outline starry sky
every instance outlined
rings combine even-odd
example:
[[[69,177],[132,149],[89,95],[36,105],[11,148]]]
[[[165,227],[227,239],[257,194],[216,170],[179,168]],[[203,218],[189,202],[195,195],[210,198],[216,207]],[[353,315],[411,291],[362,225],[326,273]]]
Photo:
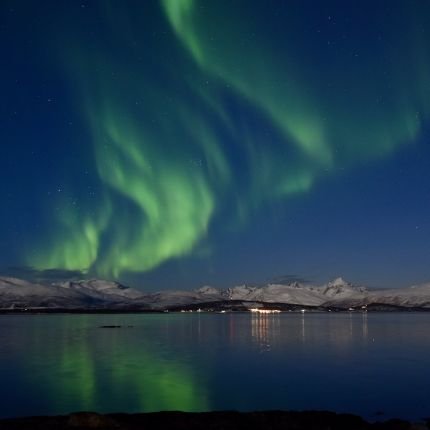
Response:
[[[117,280],[146,290],[192,288],[207,284],[222,287],[243,283],[259,284],[278,279],[304,279],[318,284],[340,275],[351,281],[377,287],[399,287],[430,280],[430,3],[420,0],[327,0],[169,0],[37,1],[3,0],[0,5],[0,39],[2,62],[0,70],[0,196],[0,273],[33,278],[97,277]]]

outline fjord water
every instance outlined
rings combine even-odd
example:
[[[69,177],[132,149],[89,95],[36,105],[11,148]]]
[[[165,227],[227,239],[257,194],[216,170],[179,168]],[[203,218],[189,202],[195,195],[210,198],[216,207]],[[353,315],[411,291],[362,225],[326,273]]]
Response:
[[[0,315],[0,417],[58,414],[81,410],[105,412],[136,412],[166,410],[200,411],[217,410],[320,409],[354,413],[372,420],[391,418],[419,419],[430,415],[430,314],[424,313],[285,313],[276,315],[180,313],[109,315]],[[120,325],[122,328],[99,328],[105,325]]]

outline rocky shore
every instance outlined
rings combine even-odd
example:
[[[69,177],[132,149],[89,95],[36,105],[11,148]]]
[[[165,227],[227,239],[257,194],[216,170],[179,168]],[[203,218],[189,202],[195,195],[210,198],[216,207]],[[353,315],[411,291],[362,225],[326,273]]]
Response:
[[[64,416],[42,417],[34,417],[0,420],[0,430],[40,430],[85,429],[150,430],[155,429],[190,430],[255,430],[259,429],[282,430],[404,430],[423,430],[430,429],[430,420],[425,423],[412,423],[400,420],[391,420],[383,422],[370,423],[357,416],[349,414],[338,414],[331,412],[312,411],[300,412],[282,411],[242,412],[227,411],[223,412],[190,413],[180,412],[165,412],[134,414],[111,414],[103,415],[91,412],[79,412]]]

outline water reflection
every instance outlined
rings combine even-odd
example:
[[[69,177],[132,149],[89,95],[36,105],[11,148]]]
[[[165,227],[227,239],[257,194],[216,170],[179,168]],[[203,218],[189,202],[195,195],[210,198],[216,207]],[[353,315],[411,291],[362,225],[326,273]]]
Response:
[[[195,411],[230,409],[248,410],[265,409],[323,409],[361,414],[371,418],[375,410],[385,411],[385,417],[418,418],[428,414],[428,388],[430,381],[428,362],[430,355],[430,314],[315,313],[249,314],[199,314],[80,316],[0,316],[0,416],[66,413],[75,410],[120,411],[129,412],[167,410]],[[121,329],[100,329],[104,324],[123,325]]]
[[[368,316],[367,312],[363,312],[362,315],[362,338],[367,341],[368,337]]]
[[[302,342],[304,343],[306,340],[305,321],[305,315],[303,312],[301,315],[301,332]]]
[[[170,351],[168,345],[156,338],[150,330],[144,330],[134,327],[111,329],[100,329],[92,316],[70,317],[56,318],[55,338],[49,339],[51,332],[45,327],[38,325],[31,330],[31,352],[34,360],[31,364],[35,371],[28,376],[37,394],[37,387],[43,387],[44,402],[54,411],[65,412],[72,410],[127,411],[148,411],[171,410],[196,411],[208,409],[207,396],[203,379],[193,372],[193,368]],[[47,345],[47,340],[53,342]]]
[[[277,348],[295,343],[298,339],[304,348],[306,344],[317,345],[322,348],[334,348],[340,351],[347,351],[359,344],[366,344],[369,336],[368,321],[368,312],[360,312],[345,314],[317,314],[308,312],[275,314],[255,313],[249,315],[252,339],[260,346],[261,350],[270,351],[275,345]],[[245,335],[242,330],[242,337]]]
[[[279,336],[280,330],[280,315],[275,313],[264,313],[252,312],[251,315],[251,334],[253,338],[257,343],[262,351],[270,351],[271,347],[271,342]]]

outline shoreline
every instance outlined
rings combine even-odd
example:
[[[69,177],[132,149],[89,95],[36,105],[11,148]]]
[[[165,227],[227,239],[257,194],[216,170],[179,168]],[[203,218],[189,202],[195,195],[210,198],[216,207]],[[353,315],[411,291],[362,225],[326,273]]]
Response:
[[[140,413],[132,414],[121,413],[101,414],[93,412],[79,412],[58,416],[45,416],[25,417],[0,420],[0,430],[30,430],[103,429],[133,430],[142,429],[148,430],[155,429],[201,430],[205,429],[222,430],[242,429],[247,430],[259,429],[284,430],[407,430],[423,430],[430,429],[430,419],[426,419],[426,422],[410,422],[398,419],[374,422],[367,421],[359,416],[351,414],[343,414],[325,411],[269,411],[247,412],[226,411],[206,412],[167,412]]]
[[[223,303],[217,302],[190,304],[180,306],[176,305],[163,308],[115,307],[108,308],[104,307],[73,308],[63,307],[30,307],[0,308],[0,315],[13,314],[13,315],[20,314],[149,314],[172,313],[202,313],[209,314],[226,313],[230,314],[235,313],[250,313],[251,308],[244,305],[243,300],[238,303]],[[425,313],[430,312],[430,307],[412,307],[394,305],[378,304],[376,303],[368,305],[365,310],[360,307],[353,308],[313,306],[292,304],[260,302],[252,302],[259,304],[259,308],[261,309],[283,313],[354,313],[358,314],[375,313],[391,313],[395,312],[404,313]]]

